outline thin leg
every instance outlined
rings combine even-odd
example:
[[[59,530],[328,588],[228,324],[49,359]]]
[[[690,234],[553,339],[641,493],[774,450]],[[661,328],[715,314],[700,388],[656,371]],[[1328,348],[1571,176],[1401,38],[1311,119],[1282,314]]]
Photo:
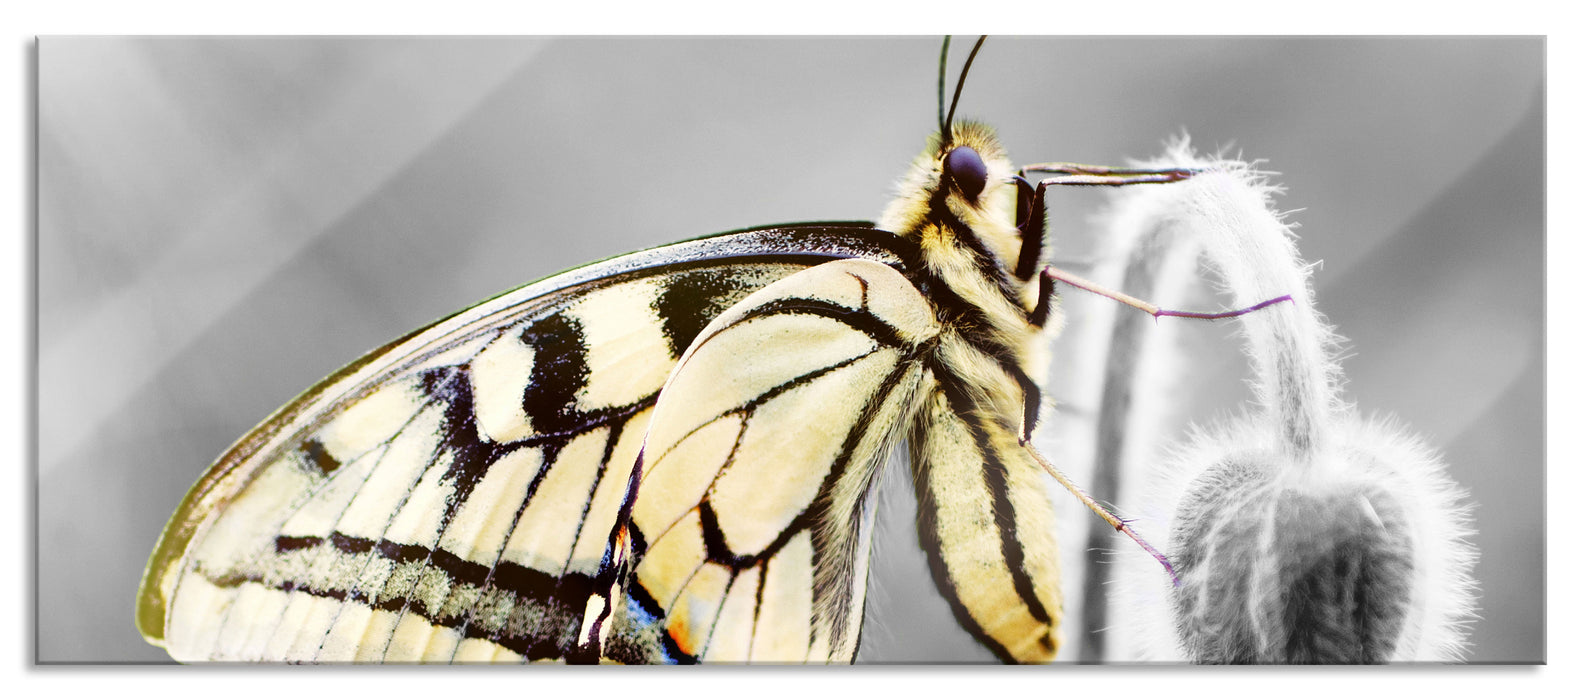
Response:
[[[1161,563],[1175,586],[1179,586],[1180,582],[1170,560],[1137,534],[1127,522],[1116,516],[1089,496],[1054,466],[1030,444],[1026,444],[1025,449],[1042,467],[1047,472],[1091,510],[1112,527],[1130,538]]]
[[[1176,182],[1190,178],[1199,171],[1184,168],[1164,169],[1122,168],[1065,163],[1046,163],[1024,166],[1020,175],[1011,179],[1018,186],[1016,225],[1022,237],[1022,245],[1014,271],[1018,279],[1027,280],[1033,276],[1043,246],[1045,189],[1050,186],[1123,186],[1141,184]],[[1056,172],[1058,176],[1041,180],[1035,188],[1024,177],[1030,172]]]
[[[1114,300],[1142,311],[1156,318],[1167,316],[1208,320],[1215,320],[1235,317],[1259,310],[1277,303],[1293,301],[1291,295],[1284,295],[1257,303],[1245,308],[1220,312],[1194,312],[1165,309],[1118,291],[1112,290],[1073,274],[1059,270],[1053,267],[1045,267],[1040,275],[1052,283],[1047,287],[1052,293],[1053,281],[1060,281],[1080,289]],[[1039,307],[1043,306],[1045,302],[1041,297]],[[1047,288],[1041,285],[1041,293]],[[1035,308],[1034,315],[1039,311]]]
[[[1082,173],[1064,174],[1042,179],[1039,186],[1044,187],[1052,185],[1077,186],[1125,186],[1139,184],[1166,183],[1182,181],[1192,176],[1195,172],[1184,170],[1171,170],[1167,171],[1145,171],[1131,174],[1121,173]]]
[[[1024,178],[1028,173],[1042,172],[1065,174],[1129,176],[1134,175],[1174,175],[1176,180],[1185,180],[1201,170],[1186,168],[1169,168],[1159,169],[1114,167],[1065,162],[1031,164],[1023,166],[1019,172]]]

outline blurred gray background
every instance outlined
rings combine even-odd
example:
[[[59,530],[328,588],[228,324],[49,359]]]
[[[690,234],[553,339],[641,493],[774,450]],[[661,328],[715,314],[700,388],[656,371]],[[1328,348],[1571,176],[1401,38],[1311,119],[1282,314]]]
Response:
[[[212,459],[275,408],[364,351],[477,300],[580,263],[711,232],[777,222],[876,218],[898,176],[935,124],[936,37],[906,38],[212,39],[43,38],[39,44],[38,494],[37,659],[46,662],[164,661],[163,652],[142,642],[131,620],[139,574],[165,520]],[[1474,626],[1473,662],[1536,662],[1544,658],[1543,252],[1544,40],[1536,38],[1003,38],[992,38],[978,58],[957,115],[994,123],[1015,160],[1113,163],[1157,153],[1162,139],[1186,129],[1200,148],[1228,147],[1279,172],[1307,260],[1318,260],[1316,302],[1349,341],[1347,397],[1367,412],[1393,413],[1438,446],[1476,506],[1481,618]],[[888,489],[861,661],[989,661],[955,625],[916,552],[906,488]],[[1193,410],[1208,420],[1244,400],[1236,346],[1223,325],[1208,328],[1223,343],[1194,362],[1227,378]],[[1097,192],[1062,193],[1051,202],[1057,253],[1079,255],[1091,245],[1083,223],[1104,202]]]

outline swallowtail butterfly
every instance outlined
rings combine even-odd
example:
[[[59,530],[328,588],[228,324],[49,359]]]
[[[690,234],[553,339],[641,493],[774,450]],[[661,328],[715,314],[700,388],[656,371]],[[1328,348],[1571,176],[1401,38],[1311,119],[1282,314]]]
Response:
[[[687,241],[581,267],[514,290],[393,341],[326,378],[237,442],[188,493],[152,555],[139,596],[138,623],[145,637],[181,660],[415,661],[844,662],[854,659],[860,634],[879,469],[895,446],[907,440],[920,507],[920,533],[941,585],[964,625],[1004,661],[1039,662],[1055,658],[1062,607],[1047,470],[1024,441],[1037,421],[1046,342],[1062,323],[1052,268],[1042,268],[1044,186],[1161,183],[1187,178],[1191,172],[1054,165],[1021,170],[1055,174],[1035,187],[1017,174],[991,129],[945,115],[942,78],[940,127],[877,224],[827,223],[753,228]]]

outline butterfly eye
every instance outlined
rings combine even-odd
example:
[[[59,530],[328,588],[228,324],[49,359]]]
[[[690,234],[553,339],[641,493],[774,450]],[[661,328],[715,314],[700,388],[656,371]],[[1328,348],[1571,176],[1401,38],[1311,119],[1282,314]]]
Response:
[[[987,180],[987,169],[985,163],[976,151],[968,147],[959,147],[949,151],[944,160],[944,173],[964,198],[974,203],[984,188]]]

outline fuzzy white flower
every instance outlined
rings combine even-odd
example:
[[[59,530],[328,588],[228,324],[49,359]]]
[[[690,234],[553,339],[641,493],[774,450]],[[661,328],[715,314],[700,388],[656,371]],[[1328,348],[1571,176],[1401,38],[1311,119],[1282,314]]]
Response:
[[[1181,579],[1177,588],[1143,557],[1123,557],[1112,597],[1111,655],[1130,660],[1185,660],[1214,663],[1360,663],[1458,660],[1472,607],[1470,525],[1463,497],[1432,450],[1391,420],[1365,419],[1341,400],[1335,336],[1314,307],[1309,268],[1300,262],[1291,230],[1269,207],[1274,188],[1247,163],[1197,157],[1182,139],[1160,162],[1204,170],[1188,181],[1167,187],[1134,187],[1118,192],[1109,227],[1134,260],[1163,256],[1153,270],[1180,269],[1201,256],[1217,273],[1234,306],[1247,306],[1286,294],[1291,300],[1239,318],[1253,373],[1254,400],[1243,416],[1195,431],[1187,444],[1142,480],[1150,491],[1135,527],[1158,538],[1169,533],[1165,548]],[[1153,453],[1153,435],[1134,419],[1114,448],[1130,455],[1133,468]],[[1138,340],[1133,346],[1144,355],[1124,360],[1131,367],[1153,367],[1159,342]],[[1130,400],[1126,391],[1110,391],[1105,401]],[[1181,275],[1160,275],[1159,284],[1172,284]]]

